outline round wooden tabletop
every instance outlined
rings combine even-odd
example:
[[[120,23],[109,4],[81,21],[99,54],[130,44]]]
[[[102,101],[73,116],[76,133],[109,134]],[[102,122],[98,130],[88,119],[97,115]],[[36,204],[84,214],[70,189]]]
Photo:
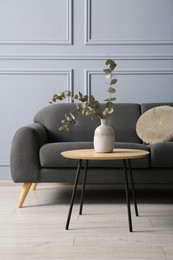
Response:
[[[148,155],[149,153],[149,151],[136,149],[129,149],[115,148],[112,153],[96,153],[94,149],[88,149],[72,150],[61,152],[61,155],[66,158],[74,159],[91,160],[113,160],[128,159],[132,159],[144,157]]]

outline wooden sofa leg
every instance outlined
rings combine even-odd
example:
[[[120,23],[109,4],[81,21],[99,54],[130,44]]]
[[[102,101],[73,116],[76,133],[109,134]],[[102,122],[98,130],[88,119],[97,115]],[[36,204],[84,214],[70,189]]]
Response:
[[[29,190],[31,187],[32,183],[24,183],[23,186],[20,196],[18,201],[17,208],[21,208],[29,191]]]
[[[36,189],[37,185],[37,183],[32,183],[31,189],[34,190]]]

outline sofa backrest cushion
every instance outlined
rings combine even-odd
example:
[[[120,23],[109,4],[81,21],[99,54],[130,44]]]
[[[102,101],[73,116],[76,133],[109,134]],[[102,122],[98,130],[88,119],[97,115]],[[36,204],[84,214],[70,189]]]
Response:
[[[154,107],[160,106],[164,106],[164,105],[168,106],[172,106],[173,108],[173,102],[163,102],[165,103],[161,102],[159,103],[142,103],[141,106],[141,114],[142,114],[148,110]]]
[[[100,119],[95,117],[93,119],[90,117],[79,115],[76,117],[75,122],[70,128],[70,132],[66,133],[58,130],[61,125],[61,120],[63,120],[65,113],[67,114],[71,112],[75,109],[76,105],[71,103],[67,104],[68,103],[56,103],[58,104],[53,104],[46,107],[42,109],[36,114],[34,118],[34,122],[40,123],[46,127],[48,134],[49,142],[65,142],[80,141],[89,142],[93,141],[93,137],[96,127],[100,125]],[[115,141],[120,142],[130,142],[139,143],[141,142],[139,138],[136,133],[136,123],[140,115],[140,105],[131,103],[120,103],[115,105],[114,113],[111,114],[109,118],[109,123],[113,128],[115,132]]]

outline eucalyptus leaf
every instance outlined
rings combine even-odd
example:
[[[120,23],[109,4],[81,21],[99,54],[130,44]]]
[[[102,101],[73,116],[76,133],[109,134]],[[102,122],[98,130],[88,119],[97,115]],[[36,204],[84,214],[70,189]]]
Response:
[[[116,98],[115,97],[109,98],[108,98],[103,101],[110,102],[111,100],[111,102],[116,100]]]
[[[69,132],[69,128],[65,126],[61,126],[59,129],[59,131],[62,131],[66,133]]]
[[[89,102],[92,103],[96,102],[95,101],[95,98],[91,95],[89,98]]]
[[[115,93],[116,92],[115,88],[111,87],[109,87],[107,91],[110,93]]]
[[[75,116],[71,113],[70,112],[70,116],[72,119],[73,121],[75,118]]]
[[[107,59],[105,63],[105,65],[107,65],[112,64],[113,60],[111,59]]]
[[[69,91],[65,91],[64,94],[65,97],[70,97],[71,95],[71,91],[67,90]]]
[[[109,74],[113,71],[110,69],[103,69],[103,71],[105,74]]]
[[[111,82],[111,84],[115,84],[117,81],[117,79],[112,79]]]
[[[83,96],[81,92],[78,92],[79,99],[80,98],[84,97]]]
[[[88,100],[88,96],[86,95],[84,95],[83,98],[83,102],[86,102]]]
[[[113,63],[111,64],[110,65],[110,69],[113,71],[115,69],[116,65],[117,64]]]
[[[78,99],[78,95],[76,93],[73,97],[73,99]]]

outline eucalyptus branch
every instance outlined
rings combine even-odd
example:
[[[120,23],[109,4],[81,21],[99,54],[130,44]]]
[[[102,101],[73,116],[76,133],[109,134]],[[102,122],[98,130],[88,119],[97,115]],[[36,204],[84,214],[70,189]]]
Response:
[[[54,94],[50,103],[56,103],[57,101],[61,101],[69,97],[73,100],[77,100],[81,102],[83,104],[79,105],[77,102],[76,104],[76,109],[71,112],[72,113],[66,114],[65,113],[65,117],[61,122],[61,127],[58,129],[61,131],[68,132],[69,130],[69,125],[74,123],[77,115],[80,114],[87,116],[92,116],[90,117],[96,116],[100,118],[107,118],[114,110],[114,105],[113,101],[117,100],[116,99],[116,98],[111,96],[116,92],[116,88],[115,90],[114,85],[115,83],[116,85],[117,79],[113,78],[113,72],[116,67],[116,63],[111,59],[107,59],[109,60],[106,60],[105,65],[108,67],[102,71],[105,73],[106,77],[110,79],[109,86],[107,90],[108,94],[109,92],[109,97],[104,100],[106,102],[105,104],[105,108],[101,108],[100,102],[94,98],[94,96],[83,95],[81,92],[79,92],[73,96],[72,95],[71,91],[67,91],[61,92]]]

